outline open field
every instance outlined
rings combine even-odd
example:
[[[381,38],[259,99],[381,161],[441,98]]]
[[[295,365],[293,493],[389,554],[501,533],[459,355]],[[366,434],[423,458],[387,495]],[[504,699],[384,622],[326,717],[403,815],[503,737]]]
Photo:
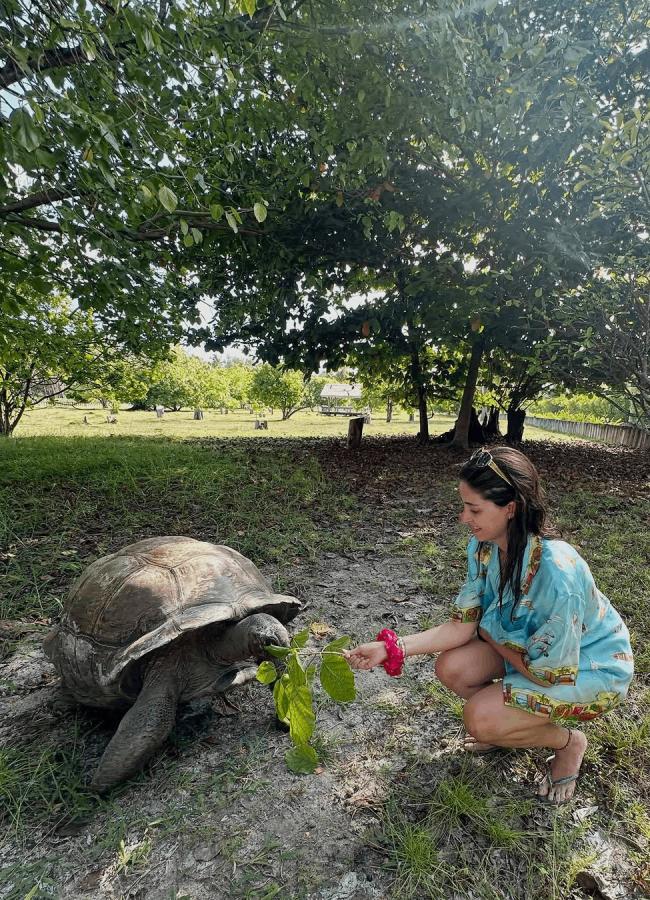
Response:
[[[16,437],[55,435],[168,437],[186,439],[208,437],[343,437],[347,435],[348,418],[343,416],[325,416],[311,411],[300,411],[284,422],[278,412],[267,417],[268,430],[255,430],[254,424],[256,416],[241,410],[224,414],[214,410],[204,410],[204,420],[194,420],[192,409],[165,413],[163,419],[158,419],[154,412],[123,409],[117,415],[117,424],[106,423],[107,411],[98,408],[86,409],[67,406],[42,406],[26,412],[15,433]],[[364,425],[364,436],[381,436],[416,435],[419,429],[417,421],[411,422],[403,410],[398,410],[390,424],[385,422],[385,413],[374,413],[370,424]],[[436,416],[429,423],[431,437],[442,433],[453,427],[454,417]],[[573,440],[570,436],[547,432],[532,427],[526,430],[526,437],[565,441]],[[84,425],[84,417],[89,421]]]
[[[403,438],[368,437],[359,453],[348,452],[342,439],[274,440],[251,430],[242,438],[209,435],[190,441],[185,434],[103,436],[100,425],[79,427],[78,436],[21,437],[0,443],[0,723],[0,898],[124,898],[213,900],[443,898],[490,900],[562,900],[592,896],[594,884],[611,898],[641,898],[650,892],[650,790],[650,581],[647,538],[650,506],[648,455],[576,442],[530,441],[524,445],[546,482],[555,523],[590,563],[598,584],[626,618],[633,636],[638,674],[628,704],[586,728],[590,744],[576,800],[557,811],[530,800],[532,782],[543,762],[542,750],[468,759],[460,753],[459,703],[435,682],[430,659],[414,660],[402,679],[389,679],[381,672],[357,673],[358,699],[343,707],[317,696],[319,775],[301,776],[288,772],[283,757],[289,739],[276,728],[269,694],[258,684],[233,695],[238,714],[215,705],[192,706],[182,713],[172,738],[141,775],[99,800],[83,788],[116,724],[88,710],[58,711],[54,676],[39,647],[74,577],[96,557],[146,536],[178,533],[232,545],[257,562],[276,589],[296,594],[306,604],[295,627],[327,626],[329,639],[343,634],[364,641],[385,624],[405,633],[444,619],[464,576],[465,531],[457,521],[456,472],[465,455]],[[149,413],[140,427],[183,421],[168,413],[161,424]],[[320,646],[317,627],[309,645]]]

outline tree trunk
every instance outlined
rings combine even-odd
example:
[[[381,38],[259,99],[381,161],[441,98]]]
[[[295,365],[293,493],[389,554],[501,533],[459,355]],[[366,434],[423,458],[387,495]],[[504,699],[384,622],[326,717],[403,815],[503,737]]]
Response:
[[[507,417],[508,425],[506,439],[509,443],[520,443],[523,439],[524,423],[526,415],[526,410],[509,407],[507,411]]]
[[[427,443],[429,439],[429,429],[426,388],[423,381],[419,352],[417,348],[412,346],[411,349],[411,361],[410,366],[412,382],[415,388],[418,401],[419,421],[420,429],[417,437],[419,442],[423,444]]]
[[[465,385],[458,417],[456,423],[452,446],[468,449],[469,444],[469,432],[473,406],[473,401],[476,389],[480,364],[484,348],[484,338],[478,338],[473,343]]]
[[[386,422],[389,423],[392,421],[393,409],[393,402],[392,398],[388,398],[386,406]]]
[[[488,441],[493,440],[501,436],[499,424],[499,419],[500,411],[498,406],[492,406],[489,408],[487,421],[484,426],[485,439]]]
[[[351,418],[349,422],[348,437],[348,441],[347,445],[349,449],[359,449],[361,444],[363,428],[365,417],[361,416]]]

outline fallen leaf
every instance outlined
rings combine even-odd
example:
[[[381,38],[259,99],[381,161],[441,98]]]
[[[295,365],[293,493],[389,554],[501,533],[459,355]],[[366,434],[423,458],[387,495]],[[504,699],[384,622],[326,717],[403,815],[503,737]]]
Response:
[[[317,638],[323,638],[328,635],[333,634],[335,630],[330,626],[326,623],[320,622],[312,622],[309,627],[310,632]]]

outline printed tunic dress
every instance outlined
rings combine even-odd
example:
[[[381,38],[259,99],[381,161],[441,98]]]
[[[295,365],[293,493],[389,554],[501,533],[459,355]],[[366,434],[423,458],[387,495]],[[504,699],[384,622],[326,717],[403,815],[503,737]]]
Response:
[[[476,622],[495,642],[522,653],[522,661],[533,677],[545,683],[543,687],[529,680],[506,661],[503,682],[504,704],[532,713],[568,723],[589,720],[613,708],[625,698],[633,673],[633,663],[628,630],[617,611],[597,588],[588,566],[575,549],[564,541],[529,535],[523,561],[521,597],[513,612],[513,597],[509,586],[504,589],[501,610],[498,601],[500,575],[499,552],[496,544],[479,542],[473,537],[468,544],[468,576],[455,602],[452,618],[464,622]]]

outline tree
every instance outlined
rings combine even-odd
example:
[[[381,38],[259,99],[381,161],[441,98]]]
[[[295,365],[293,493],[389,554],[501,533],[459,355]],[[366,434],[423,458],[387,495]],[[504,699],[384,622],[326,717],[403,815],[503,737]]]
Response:
[[[26,410],[71,390],[84,388],[92,382],[108,383],[121,368],[124,347],[117,341],[103,332],[91,312],[75,309],[66,297],[53,295],[45,302],[40,296],[30,298],[25,291],[22,296],[24,309],[18,314],[0,314],[0,435],[7,437],[13,434]]]
[[[302,374],[298,371],[286,370],[266,364],[262,364],[254,369],[253,378],[250,393],[252,401],[262,406],[281,409],[282,415],[282,420],[286,420],[301,409],[312,408],[317,403],[325,380],[321,378],[306,382]]]
[[[499,345],[498,310],[489,306],[510,301],[506,284],[494,292],[488,282],[515,280],[514,293],[525,321],[534,310],[542,292],[568,289],[590,277],[597,260],[616,242],[630,241],[630,230],[624,222],[630,210],[607,203],[607,221],[594,216],[594,194],[580,180],[586,153],[602,146],[600,116],[613,117],[619,100],[632,107],[648,80],[636,58],[643,45],[643,14],[612,2],[575,11],[569,4],[496,4],[464,17],[460,25],[465,53],[461,72],[451,63],[441,76],[425,66],[406,87],[393,76],[414,69],[413,44],[394,42],[387,54],[395,68],[385,68],[383,80],[402,109],[418,110],[384,130],[382,169],[369,153],[358,167],[357,185],[365,179],[366,191],[355,196],[338,171],[345,166],[347,145],[337,144],[308,181],[309,191],[301,198],[287,192],[282,217],[246,242],[244,256],[231,247],[214,283],[214,293],[227,299],[215,317],[214,342],[236,338],[253,343],[264,358],[314,370],[318,362],[340,357],[341,338],[352,353],[359,345],[357,309],[331,318],[356,291],[376,294],[363,311],[368,322],[375,320],[373,305],[382,307],[382,326],[387,319],[387,301],[395,297],[395,357],[403,359],[404,329],[413,332],[434,302],[456,336],[466,342],[468,383],[454,440],[465,447],[473,394],[472,384],[484,349]],[[411,281],[424,271],[435,285],[446,252],[484,276],[484,295],[465,305],[464,325],[456,302],[432,290],[420,293],[419,307],[411,299],[412,329],[402,321],[405,294],[413,293]],[[421,436],[427,437],[422,414],[426,385],[418,358],[412,356],[411,377],[421,412]],[[608,87],[602,60],[616,60],[627,72]],[[491,334],[469,332],[469,323],[476,313],[491,326]],[[444,56],[459,35],[451,27],[448,44],[437,35]],[[459,271],[455,286],[459,294],[473,282]],[[314,140],[311,157],[318,160],[321,147],[305,128],[306,141]],[[437,347],[441,336],[429,335],[423,345]],[[436,38],[425,28],[420,48]],[[353,111],[364,127],[360,106]],[[508,328],[510,315],[500,320]]]
[[[217,369],[195,356],[190,355],[180,347],[175,347],[171,352],[169,358],[159,363],[152,373],[152,380],[146,395],[146,405],[150,408],[160,405],[174,411],[179,411],[184,407],[215,407],[224,405],[228,393],[225,381]]]
[[[640,427],[650,428],[650,264],[621,256],[617,269],[601,270],[586,284],[563,297],[558,305],[553,333],[548,335],[545,350],[554,360],[555,365],[564,375],[564,383],[575,390],[590,391],[608,400],[617,407],[624,419],[632,418]]]
[[[244,408],[251,402],[251,389],[254,373],[254,369],[252,365],[248,363],[229,363],[224,366],[222,371],[227,387],[228,395],[233,405],[233,408]]]

